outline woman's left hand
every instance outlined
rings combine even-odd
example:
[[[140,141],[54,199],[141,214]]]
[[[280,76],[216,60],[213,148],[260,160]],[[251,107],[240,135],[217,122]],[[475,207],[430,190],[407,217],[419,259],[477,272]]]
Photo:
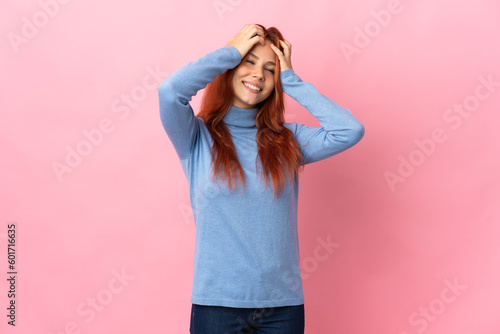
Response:
[[[288,69],[294,69],[292,68],[291,59],[291,43],[286,40],[284,41],[280,40],[280,44],[282,45],[284,52],[283,52],[273,44],[269,44],[273,50],[278,56],[280,63],[280,71],[282,72]]]

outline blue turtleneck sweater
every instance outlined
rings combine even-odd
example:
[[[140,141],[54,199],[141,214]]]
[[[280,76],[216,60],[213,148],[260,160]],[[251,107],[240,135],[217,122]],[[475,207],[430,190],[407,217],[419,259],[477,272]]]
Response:
[[[189,102],[194,95],[226,70],[236,67],[241,61],[241,54],[232,45],[213,51],[173,72],[158,87],[161,122],[179,158],[190,188],[190,198],[196,230],[194,264],[191,302],[195,304],[234,307],[275,307],[304,304],[304,299],[299,261],[299,248],[297,227],[298,179],[293,187],[287,178],[286,188],[278,199],[274,200],[272,181],[267,188],[256,169],[257,150],[255,118],[258,108],[245,109],[232,106],[223,118],[232,136],[239,161],[244,171],[246,187],[244,193],[240,190],[230,193],[225,183],[221,184],[212,181],[210,148],[212,144],[212,139],[202,119],[195,116]],[[307,165],[333,156],[355,145],[364,136],[364,127],[349,111],[318,92],[312,84],[301,80],[292,68],[281,72],[280,76],[284,92],[297,101],[319,120],[322,127],[313,127],[295,123],[284,123],[294,134]]]

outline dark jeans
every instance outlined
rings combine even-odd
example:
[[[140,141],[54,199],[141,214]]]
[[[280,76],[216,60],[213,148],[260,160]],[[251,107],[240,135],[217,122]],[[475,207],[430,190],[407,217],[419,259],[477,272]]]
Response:
[[[304,334],[305,322],[305,316],[304,305],[262,308],[238,308],[192,304],[190,326],[190,334]]]

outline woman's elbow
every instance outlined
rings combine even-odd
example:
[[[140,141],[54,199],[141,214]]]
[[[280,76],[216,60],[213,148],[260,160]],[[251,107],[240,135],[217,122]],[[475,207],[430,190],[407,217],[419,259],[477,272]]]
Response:
[[[353,142],[352,145],[354,145],[358,143],[364,136],[365,132],[365,128],[363,124],[359,122],[357,122],[355,126],[352,129],[352,136],[351,134],[352,142]]]

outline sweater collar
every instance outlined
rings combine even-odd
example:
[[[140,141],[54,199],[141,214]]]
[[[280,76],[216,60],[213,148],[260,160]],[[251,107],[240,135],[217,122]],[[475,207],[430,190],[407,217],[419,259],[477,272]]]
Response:
[[[252,108],[240,108],[232,105],[224,116],[223,119],[226,124],[241,127],[256,127],[256,123],[255,120],[259,109],[258,107]]]

